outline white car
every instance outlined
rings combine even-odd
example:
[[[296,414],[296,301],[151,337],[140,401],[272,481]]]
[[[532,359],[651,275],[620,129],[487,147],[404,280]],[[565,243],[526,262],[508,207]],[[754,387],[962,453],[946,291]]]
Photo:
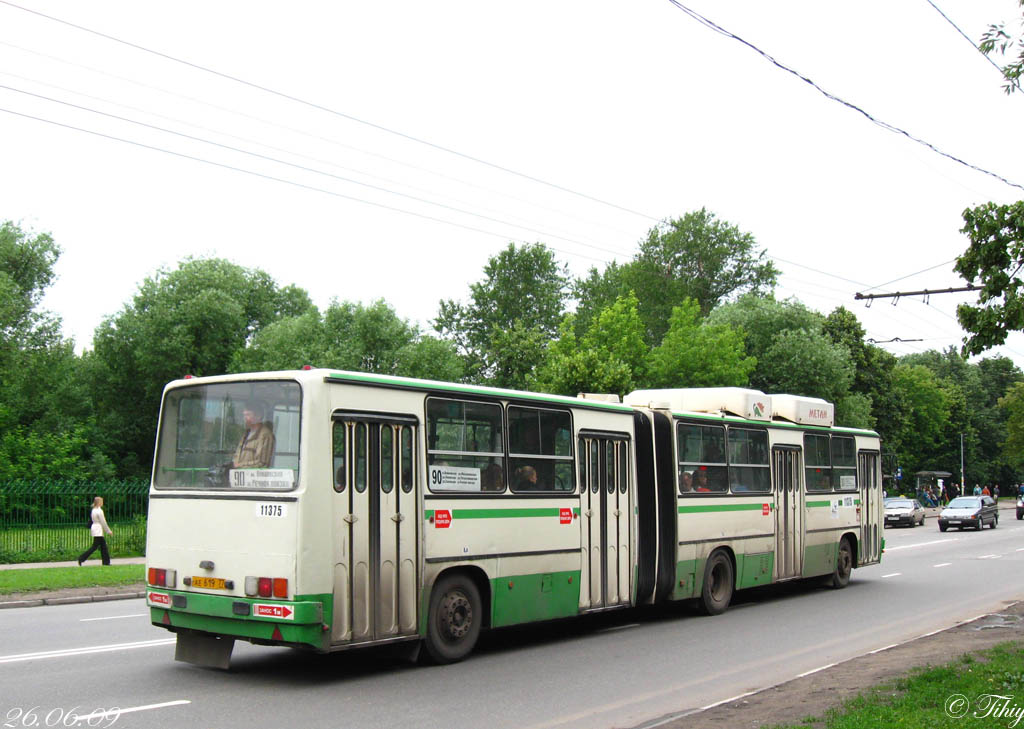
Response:
[[[926,511],[916,499],[898,498],[891,498],[885,500],[885,526],[904,524],[913,527],[919,524],[924,525]]]

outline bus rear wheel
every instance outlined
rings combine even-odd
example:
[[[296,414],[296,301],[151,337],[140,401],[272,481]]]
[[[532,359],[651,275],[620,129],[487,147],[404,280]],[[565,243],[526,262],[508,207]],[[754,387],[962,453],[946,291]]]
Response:
[[[848,538],[844,537],[841,541],[838,550],[836,565],[830,581],[831,586],[835,589],[840,589],[846,587],[849,583],[852,572],[853,564],[853,551]]]
[[[458,573],[441,578],[434,586],[431,596],[425,645],[429,655],[436,663],[445,664],[462,660],[472,651],[479,635],[483,616],[479,590],[469,577]]]
[[[732,561],[726,553],[720,550],[712,553],[706,564],[702,589],[700,606],[707,615],[717,615],[722,613],[728,608],[733,593],[735,579]]]

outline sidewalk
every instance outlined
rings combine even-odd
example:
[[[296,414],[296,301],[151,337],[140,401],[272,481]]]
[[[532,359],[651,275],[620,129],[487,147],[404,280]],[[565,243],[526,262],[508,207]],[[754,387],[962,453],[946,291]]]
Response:
[[[139,590],[137,586],[127,586],[107,587],[100,586],[67,588],[59,590],[0,595],[0,610],[14,608],[33,607],[91,602],[101,602],[115,600],[145,598],[145,590]],[[0,570],[66,567],[77,567],[77,560],[57,562],[41,563],[0,564]],[[133,564],[145,564],[145,557],[133,557],[131,558],[112,558],[110,562],[114,565]],[[100,559],[90,559],[82,566],[101,567]]]
[[[77,566],[76,560],[57,562],[37,563],[0,564],[0,570],[41,568],[64,567],[72,567]],[[112,558],[110,562],[114,565],[129,564],[145,564],[145,557],[133,557],[131,558]],[[91,566],[100,565],[101,563],[98,557],[94,556],[85,562],[82,566]]]

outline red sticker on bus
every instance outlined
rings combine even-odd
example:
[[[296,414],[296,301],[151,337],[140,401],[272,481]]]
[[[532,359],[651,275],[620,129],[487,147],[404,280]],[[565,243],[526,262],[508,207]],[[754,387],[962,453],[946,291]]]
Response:
[[[170,606],[171,602],[169,595],[160,593],[150,592],[148,595],[149,603],[166,606]]]
[[[571,524],[573,520],[572,508],[560,508],[560,524],[562,525]]]
[[[770,506],[767,502],[762,505],[762,515],[769,515],[770,513]]]
[[[267,617],[290,620],[294,620],[294,613],[293,609],[285,605],[275,604],[259,604],[257,603],[253,605],[253,615],[259,617]]]
[[[449,528],[452,520],[451,514],[449,510],[436,510],[434,520],[436,528]]]

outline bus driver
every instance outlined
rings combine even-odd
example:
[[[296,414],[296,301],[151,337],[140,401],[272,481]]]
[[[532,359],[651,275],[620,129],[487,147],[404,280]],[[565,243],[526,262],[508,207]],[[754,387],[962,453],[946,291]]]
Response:
[[[265,423],[266,407],[262,402],[257,400],[250,400],[244,405],[243,416],[245,421],[246,431],[235,452],[232,465],[235,468],[266,468],[270,466],[275,446],[275,439],[270,421]]]

